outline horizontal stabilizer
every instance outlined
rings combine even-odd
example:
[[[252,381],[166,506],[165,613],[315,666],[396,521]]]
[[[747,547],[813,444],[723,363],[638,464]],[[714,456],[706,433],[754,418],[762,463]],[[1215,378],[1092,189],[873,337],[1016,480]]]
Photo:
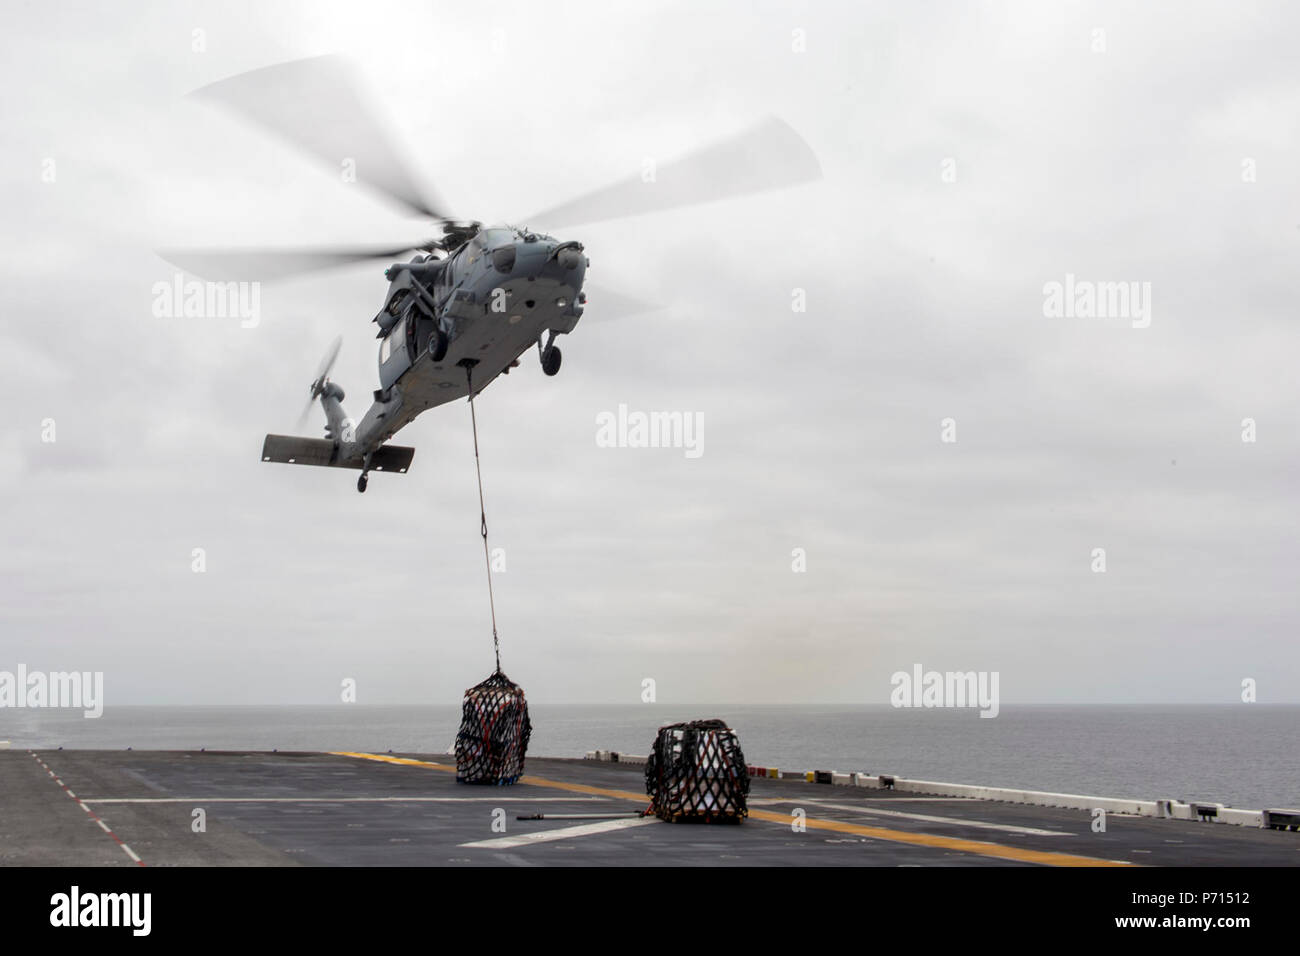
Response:
[[[335,443],[331,440],[268,434],[265,439],[262,454],[262,461],[306,465],[342,467],[360,470],[363,464],[360,458],[343,461],[334,461]],[[414,447],[383,445],[372,453],[370,469],[375,471],[405,473],[409,468],[414,452]]]

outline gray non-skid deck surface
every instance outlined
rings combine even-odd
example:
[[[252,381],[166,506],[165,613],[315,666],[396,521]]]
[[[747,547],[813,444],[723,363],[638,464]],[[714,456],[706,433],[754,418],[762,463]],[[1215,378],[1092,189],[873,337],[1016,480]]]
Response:
[[[796,834],[788,823],[754,818],[739,826],[674,825],[657,821],[605,830],[600,821],[516,821],[517,814],[618,812],[641,809],[646,802],[572,791],[574,785],[640,794],[644,792],[640,768],[585,761],[529,758],[528,778],[549,781],[496,789],[458,785],[448,771],[326,754],[45,751],[0,751],[0,864],[135,866],[123,843],[148,866],[237,865],[1034,865],[1020,850],[1150,865],[1295,865],[1300,863],[1300,834],[1228,826],[1109,815],[1106,834],[1094,833],[1087,812],[895,793],[767,779],[753,780],[750,810],[788,820],[797,807],[810,819],[874,828],[871,834],[812,827]],[[518,846],[467,847],[463,844],[594,825],[598,831]],[[938,845],[917,845],[884,836],[924,833],[940,839]],[[952,840],[996,844],[992,855],[952,846]],[[495,809],[505,810],[506,833],[492,831]],[[193,832],[194,810],[206,813],[206,832]],[[403,755],[447,766],[446,756]]]

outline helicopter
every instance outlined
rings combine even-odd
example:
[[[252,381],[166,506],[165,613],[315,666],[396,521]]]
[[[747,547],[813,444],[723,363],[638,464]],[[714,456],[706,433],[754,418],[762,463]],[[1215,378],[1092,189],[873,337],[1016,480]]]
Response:
[[[424,411],[479,392],[499,376],[517,368],[524,353],[536,347],[543,374],[555,376],[563,359],[556,338],[573,332],[587,305],[586,275],[590,262],[583,244],[521,225],[484,225],[476,220],[453,218],[427,188],[420,186],[375,115],[349,62],[334,54],[267,66],[218,81],[190,94],[233,111],[336,169],[353,162],[358,180],[407,210],[433,221],[442,235],[401,246],[294,249],[162,250],[159,254],[174,265],[203,278],[273,279],[356,262],[414,256],[387,267],[388,291],[376,316],[379,386],[359,424],[343,411],[344,390],[328,377],[341,348],[341,335],[331,346],[310,385],[308,402],[297,427],[301,430],[313,404],[318,401],[326,418],[324,438],[266,434],[261,452],[264,462],[360,469],[357,491],[366,491],[369,472],[407,473],[414,454],[413,447],[389,444],[391,438]],[[821,168],[809,145],[783,120],[771,116],[735,135],[698,149],[682,158],[554,206],[521,221],[551,229],[611,220],[795,185],[821,178]],[[619,292],[596,294],[607,314],[651,311],[649,307]]]

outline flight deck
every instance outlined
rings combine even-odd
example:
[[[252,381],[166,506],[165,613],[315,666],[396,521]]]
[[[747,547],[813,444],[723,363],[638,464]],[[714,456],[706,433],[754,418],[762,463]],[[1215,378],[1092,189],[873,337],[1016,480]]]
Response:
[[[641,765],[613,760],[528,758],[525,777],[513,787],[458,785],[453,760],[444,755],[346,753],[0,750],[0,865],[17,866],[811,866],[1293,866],[1300,863],[1300,831],[1107,811],[1101,833],[1096,810],[933,794],[883,783],[840,785],[848,775],[811,774],[812,780],[754,775],[748,800],[749,818],[741,824],[671,823],[637,814],[648,806]],[[518,820],[537,813],[551,819]]]

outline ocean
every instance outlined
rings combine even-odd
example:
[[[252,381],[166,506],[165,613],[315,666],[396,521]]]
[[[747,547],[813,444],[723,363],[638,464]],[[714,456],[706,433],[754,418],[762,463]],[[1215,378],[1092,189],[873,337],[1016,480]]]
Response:
[[[1131,798],[1215,801],[1247,809],[1300,807],[1300,706],[1249,704],[1213,706],[1003,706],[998,717],[984,720],[974,710],[908,709],[874,706],[741,705],[737,706],[545,706],[531,704],[534,731],[529,753],[535,756],[578,757],[595,748],[647,754],[659,726],[681,720],[721,716],[737,731],[748,763],[794,770],[859,771],[949,782]],[[114,706],[97,719],[83,719],[79,711],[0,709],[0,737],[14,748],[336,750],[447,753],[459,724],[459,706]]]

